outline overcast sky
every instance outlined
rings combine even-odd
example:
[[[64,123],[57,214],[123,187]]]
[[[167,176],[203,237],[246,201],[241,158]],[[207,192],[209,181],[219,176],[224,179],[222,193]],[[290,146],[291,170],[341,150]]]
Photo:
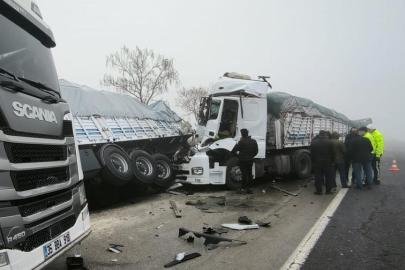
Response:
[[[374,123],[383,134],[404,138],[405,92],[405,0],[291,1],[243,1],[207,0],[203,1],[183,0],[140,1],[136,0],[71,0],[67,1],[37,0],[44,19],[52,28],[58,45],[53,51],[59,77],[101,90],[100,81],[106,71],[105,56],[120,49],[124,44],[132,48],[136,46],[149,48],[175,60],[175,67],[179,72],[183,86],[207,86],[229,70],[253,76],[269,74],[274,91],[281,91],[311,99],[320,104],[343,113],[352,119],[373,118]],[[173,97],[177,90],[172,88],[166,97],[174,108]]]

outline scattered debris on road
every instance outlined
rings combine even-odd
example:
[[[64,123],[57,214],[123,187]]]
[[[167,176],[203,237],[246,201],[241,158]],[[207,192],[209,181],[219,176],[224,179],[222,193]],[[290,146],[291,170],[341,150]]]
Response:
[[[175,259],[175,260],[171,262],[164,265],[165,268],[168,268],[183,262],[196,258],[201,256],[201,254],[199,253],[190,253],[192,254],[185,255],[182,260],[179,260],[181,261]],[[176,257],[177,259],[177,256]]]
[[[177,218],[181,218],[182,216],[182,215],[178,209],[176,203],[174,201],[170,201],[170,203],[172,207],[174,213],[176,217]]]
[[[245,203],[241,203],[243,204],[236,205],[233,207],[244,208],[249,208],[253,207]]]
[[[66,262],[68,269],[86,269],[88,268],[84,267],[84,261],[82,257],[67,257],[66,260]]]
[[[272,222],[268,222],[256,221],[256,224],[262,227],[266,227],[270,226],[270,223]]]
[[[204,205],[208,202],[204,201],[198,200],[189,200],[191,201],[186,201],[186,205],[194,205],[192,206]]]
[[[110,246],[107,251],[108,251],[118,254],[122,253],[122,250],[118,249],[118,247],[125,247],[124,245],[116,244],[109,244]]]
[[[256,224],[250,225],[244,225],[233,223],[235,224],[223,224],[220,226],[227,228],[235,230],[243,230],[254,229],[258,229],[259,227],[260,226]]]
[[[180,253],[176,255],[175,260],[178,261],[182,261],[183,260],[185,256],[185,252],[181,253]]]
[[[181,193],[180,192],[170,191],[166,191],[169,193],[175,195],[181,195]]]
[[[162,227],[163,226],[165,225],[163,224],[160,225],[155,228],[158,229]]]
[[[208,251],[209,250],[213,250],[219,247],[217,246],[219,245],[210,244],[208,245],[207,246]]]
[[[284,189],[282,189],[274,185],[270,185],[271,188],[278,190],[285,193],[289,195],[296,196],[298,196],[298,194],[294,193]]]
[[[186,240],[188,240],[186,241],[190,243],[195,241],[193,240],[196,239],[192,236],[189,236]]]
[[[244,224],[252,224],[252,220],[251,220],[246,216],[242,216],[238,218],[238,222]]]
[[[208,234],[201,233],[193,231],[183,228],[179,228],[179,233],[178,237],[180,237],[185,235],[188,233],[193,233],[197,238],[201,238],[201,237],[205,238],[205,240],[204,245],[206,246],[209,244],[217,244],[223,241],[228,242],[240,242],[244,244],[247,244],[247,242],[245,241],[233,239],[226,238],[212,235]]]

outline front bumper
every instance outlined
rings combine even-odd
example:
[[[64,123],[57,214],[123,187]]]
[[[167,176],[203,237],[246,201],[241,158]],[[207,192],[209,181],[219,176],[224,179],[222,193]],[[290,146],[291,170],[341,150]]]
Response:
[[[41,269],[51,263],[84,239],[91,233],[90,219],[88,209],[88,205],[81,211],[81,212],[76,221],[75,225],[71,228],[63,233],[69,231],[72,242],[61,251],[46,261],[44,255],[43,247],[54,240],[54,239],[33,250],[30,252],[24,252],[17,250],[1,250],[0,252],[6,252],[8,256],[9,260],[9,265],[0,268],[0,270],[12,270],[16,269],[21,270]]]
[[[204,153],[198,153],[190,158],[190,162],[181,164],[179,169],[180,173],[177,174],[177,178],[176,182],[188,184],[199,185],[206,185],[210,184],[217,185],[222,185],[226,183],[226,166],[219,166],[219,162],[214,164],[214,168],[210,168],[209,157]],[[192,175],[192,169],[197,167],[203,169],[203,174],[199,175]]]

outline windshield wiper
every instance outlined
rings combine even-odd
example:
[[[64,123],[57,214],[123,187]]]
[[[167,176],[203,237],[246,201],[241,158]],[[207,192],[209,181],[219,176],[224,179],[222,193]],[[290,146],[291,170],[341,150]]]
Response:
[[[54,93],[58,95],[59,98],[59,92],[51,88],[45,84],[40,82],[38,82],[31,80],[25,78],[19,77],[19,79],[39,89],[49,91]]]
[[[0,73],[9,75],[10,76],[16,81],[18,81],[18,77],[11,72],[8,71],[0,67]]]

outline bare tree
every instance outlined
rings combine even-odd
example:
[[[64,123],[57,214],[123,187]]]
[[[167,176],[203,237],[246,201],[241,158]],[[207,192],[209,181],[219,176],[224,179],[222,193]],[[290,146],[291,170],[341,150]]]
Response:
[[[173,64],[174,60],[159,54],[155,54],[153,50],[146,49],[141,49],[137,46],[135,50],[131,50],[125,46],[119,51],[106,56],[106,66],[118,70],[118,75],[105,74],[103,79],[100,84],[109,87],[114,87],[118,92],[128,94],[137,98],[143,103],[147,105],[151,102],[153,98],[163,93],[168,91],[168,86],[173,84],[180,85],[179,75]]]
[[[196,120],[197,121],[198,121],[198,117],[199,111],[200,101],[202,97],[207,95],[208,93],[208,88],[202,87],[197,87],[185,88],[183,87],[177,91],[176,105],[183,109],[188,115],[193,114]]]

